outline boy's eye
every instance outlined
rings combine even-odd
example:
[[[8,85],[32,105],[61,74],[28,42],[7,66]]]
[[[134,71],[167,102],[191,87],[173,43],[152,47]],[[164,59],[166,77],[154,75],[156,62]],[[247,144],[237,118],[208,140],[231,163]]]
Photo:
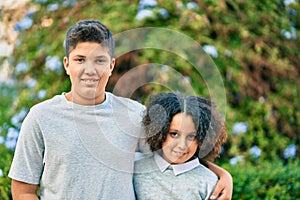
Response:
[[[99,59],[95,61],[98,63],[105,63],[107,61],[103,59]]]
[[[78,58],[74,60],[79,63],[83,63],[85,60],[82,58]]]

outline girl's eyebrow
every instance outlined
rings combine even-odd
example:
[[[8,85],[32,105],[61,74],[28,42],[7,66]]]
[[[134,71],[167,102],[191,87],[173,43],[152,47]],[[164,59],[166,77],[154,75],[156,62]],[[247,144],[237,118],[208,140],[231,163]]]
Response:
[[[175,129],[169,129],[169,132],[179,132],[179,130]]]
[[[175,129],[170,129],[169,132],[174,132],[181,133],[179,130]],[[193,131],[193,132],[188,133],[188,135],[195,134],[193,135],[197,135],[197,131]]]

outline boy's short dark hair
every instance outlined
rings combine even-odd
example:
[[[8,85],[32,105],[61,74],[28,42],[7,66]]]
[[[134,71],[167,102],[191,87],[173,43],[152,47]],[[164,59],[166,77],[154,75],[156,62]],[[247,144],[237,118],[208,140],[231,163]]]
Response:
[[[77,44],[80,42],[96,42],[100,44],[104,47],[107,47],[109,51],[110,56],[113,57],[114,55],[114,41],[113,36],[109,29],[99,21],[90,19],[91,20],[83,20],[79,21],[70,27],[67,32],[65,42],[66,56],[69,57],[69,54],[72,49],[76,48]]]
[[[227,135],[224,121],[219,113],[216,111],[215,106],[209,99],[193,96],[187,96],[185,97],[177,93],[160,93],[154,97],[147,107],[145,115],[143,119],[143,123],[145,127],[146,135],[146,140],[149,145],[151,150],[154,151],[160,150],[167,136],[173,116],[179,113],[185,113],[191,115],[197,131],[197,139],[200,149],[209,148],[210,152],[206,152],[205,156],[200,156],[199,152],[197,152],[197,156],[202,159],[203,158],[210,161],[214,160],[220,153],[221,146],[226,140]],[[204,140],[206,144],[202,144]]]

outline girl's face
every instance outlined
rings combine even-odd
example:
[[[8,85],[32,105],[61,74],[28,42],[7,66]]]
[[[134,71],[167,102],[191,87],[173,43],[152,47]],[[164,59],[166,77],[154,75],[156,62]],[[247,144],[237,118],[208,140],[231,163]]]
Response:
[[[72,84],[71,91],[71,96],[74,102],[79,104],[86,105],[92,105],[100,103],[104,100],[105,96],[105,89],[110,75],[114,67],[115,60],[110,57],[109,53],[108,48],[100,46],[101,44],[94,42],[79,42],[76,46],[69,54],[69,58],[65,57],[64,60],[64,66],[66,71],[70,78]]]
[[[165,141],[162,145],[162,155],[164,159],[170,163],[175,164],[179,164],[183,163],[187,161],[196,153],[198,146],[197,136],[196,138],[197,132],[191,115],[187,115],[184,113],[179,113],[174,115],[171,122],[169,132]]]

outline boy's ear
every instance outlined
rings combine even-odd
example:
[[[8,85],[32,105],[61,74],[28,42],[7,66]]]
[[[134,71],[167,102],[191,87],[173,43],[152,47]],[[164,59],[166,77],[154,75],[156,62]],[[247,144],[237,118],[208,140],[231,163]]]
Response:
[[[115,58],[112,58],[110,66],[110,72],[109,76],[113,75],[112,74],[113,68],[114,70],[115,63],[115,61],[116,63]]]
[[[69,75],[69,62],[67,57],[64,57],[63,64],[64,64],[64,68],[66,72],[67,75]]]
[[[113,70],[116,62],[116,59],[114,58],[112,58],[111,64],[110,68],[112,69],[110,70]]]

